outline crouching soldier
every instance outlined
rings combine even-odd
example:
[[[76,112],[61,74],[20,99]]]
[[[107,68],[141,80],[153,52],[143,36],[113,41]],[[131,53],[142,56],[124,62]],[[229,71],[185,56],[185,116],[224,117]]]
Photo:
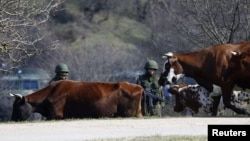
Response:
[[[157,116],[161,117],[162,115],[162,110],[165,104],[165,100],[163,90],[161,86],[159,86],[158,82],[159,78],[156,74],[156,72],[158,69],[158,64],[153,60],[149,60],[145,63],[144,70],[145,68],[145,73],[139,76],[137,80],[137,84],[141,85],[144,89],[146,94],[146,115],[151,116]]]

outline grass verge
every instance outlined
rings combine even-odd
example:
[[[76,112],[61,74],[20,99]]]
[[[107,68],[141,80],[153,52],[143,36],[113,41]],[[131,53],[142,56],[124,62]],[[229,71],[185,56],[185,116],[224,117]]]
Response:
[[[101,139],[87,140],[90,141],[207,141],[207,136],[176,136],[178,135],[174,136],[175,135],[167,136],[159,136],[155,135],[157,136],[140,137],[131,137],[117,138],[113,138]]]

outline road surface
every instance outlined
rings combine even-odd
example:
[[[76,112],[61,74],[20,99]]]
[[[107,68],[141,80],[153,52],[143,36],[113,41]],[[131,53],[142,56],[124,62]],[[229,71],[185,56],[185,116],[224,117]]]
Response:
[[[119,138],[126,137],[126,138],[147,136],[160,135],[158,136],[177,135],[207,135],[207,125],[212,124],[224,124],[229,125],[233,124],[242,125],[250,125],[250,118],[246,117],[243,118],[239,117],[235,118],[207,117],[169,117],[167,118],[151,118],[139,119],[135,118],[113,119],[91,119],[73,120],[51,121],[40,121],[24,122],[16,123],[14,122],[0,123],[0,136],[2,141],[44,141],[79,141],[97,139],[115,138]]]

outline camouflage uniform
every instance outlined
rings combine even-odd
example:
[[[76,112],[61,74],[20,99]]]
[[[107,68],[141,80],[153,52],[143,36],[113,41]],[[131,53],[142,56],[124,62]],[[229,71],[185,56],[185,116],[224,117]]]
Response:
[[[55,69],[55,73],[56,73],[55,77],[50,80],[49,83],[50,84],[53,82],[60,80],[64,80],[67,79],[69,72],[68,66],[65,64],[61,63],[57,65]]]
[[[150,90],[150,91],[152,94],[157,96],[163,99],[164,99],[163,89],[162,88],[158,83],[159,77],[154,74],[155,73],[151,74],[149,73],[148,69],[158,70],[158,65],[155,61],[151,60],[150,60],[144,65],[145,73],[141,75],[140,74],[137,80],[137,84],[141,85],[145,90]],[[158,100],[149,96],[146,96],[146,102],[147,106],[146,111],[147,109],[146,114],[150,116],[151,114],[151,116],[155,115],[156,116],[160,116],[161,118],[162,114],[161,111],[165,104],[166,103]]]

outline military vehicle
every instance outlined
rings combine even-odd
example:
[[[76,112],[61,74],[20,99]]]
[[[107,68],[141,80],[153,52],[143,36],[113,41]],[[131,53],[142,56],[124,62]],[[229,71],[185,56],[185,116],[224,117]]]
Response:
[[[6,94],[7,92],[7,94],[11,92],[13,93],[17,93],[22,95],[26,95],[31,93],[44,87],[49,84],[48,83],[50,78],[49,73],[44,70],[37,68],[20,68],[7,75],[2,76],[0,81],[1,84],[0,89]]]

